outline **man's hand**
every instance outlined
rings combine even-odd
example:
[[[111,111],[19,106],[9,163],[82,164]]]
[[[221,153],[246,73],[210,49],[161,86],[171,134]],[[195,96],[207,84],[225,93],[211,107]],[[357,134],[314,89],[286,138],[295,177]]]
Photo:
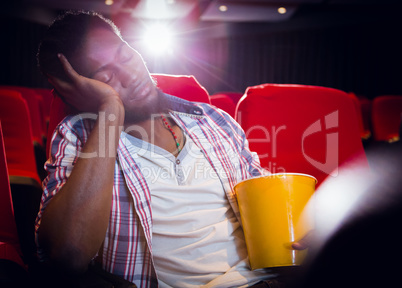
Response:
[[[47,75],[49,81],[54,87],[57,92],[64,100],[66,102],[81,111],[98,113],[107,102],[116,100],[121,103],[118,93],[113,88],[107,84],[97,80],[85,77],[77,73],[63,54],[58,54],[58,56],[65,72],[71,81],[72,82],[67,82],[51,75]]]
[[[294,250],[304,250],[311,247],[313,243],[315,234],[314,231],[315,230],[312,230],[308,232],[303,238],[296,242],[293,242],[292,245],[291,245]]]
[[[52,76],[48,76],[50,82],[67,103],[82,111],[98,113],[102,110],[105,114],[105,122],[101,125],[99,116],[96,121],[82,149],[82,153],[92,153],[100,150],[100,143],[104,143],[104,151],[109,151],[108,157],[102,157],[78,158],[70,175],[64,185],[49,203],[43,213],[38,240],[52,263],[60,265],[66,270],[80,272],[85,271],[88,264],[100,248],[105,237],[109,221],[114,181],[114,171],[116,162],[117,148],[119,144],[120,133],[116,133],[124,124],[124,106],[118,94],[111,86],[99,81],[79,75],[73,68],[64,56],[60,54],[59,58],[70,81],[64,81]],[[57,167],[53,173],[64,171],[64,167]]]

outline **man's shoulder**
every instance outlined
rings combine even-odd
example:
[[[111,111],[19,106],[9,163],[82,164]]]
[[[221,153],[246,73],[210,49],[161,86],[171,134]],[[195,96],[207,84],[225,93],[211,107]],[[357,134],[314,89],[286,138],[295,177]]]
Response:
[[[229,114],[225,111],[211,104],[205,103],[196,103],[203,109],[204,115],[204,116],[209,118],[213,121],[218,125],[222,126],[229,125],[232,127],[236,127],[236,129],[240,128],[236,120]]]
[[[178,97],[166,94],[169,100],[170,106],[170,110],[183,115],[186,115],[192,118],[204,118],[204,117],[212,119],[214,121],[231,123],[235,121],[230,115],[221,109],[209,103],[201,102],[194,102],[179,98]]]
[[[93,127],[95,122],[98,117],[98,115],[94,113],[79,113],[81,114],[70,115],[66,116],[58,125],[56,128],[61,134],[72,133],[80,135],[80,134],[84,133],[88,133]]]

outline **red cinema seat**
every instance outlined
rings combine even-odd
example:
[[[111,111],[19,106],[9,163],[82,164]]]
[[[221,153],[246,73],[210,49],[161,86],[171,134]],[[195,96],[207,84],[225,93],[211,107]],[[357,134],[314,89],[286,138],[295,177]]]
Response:
[[[44,144],[46,147],[47,140],[49,123],[50,119],[50,110],[53,97],[52,90],[53,89],[41,88],[34,88],[35,91],[41,98],[42,99],[40,103],[41,105],[42,116],[42,120],[44,131]],[[43,153],[45,158],[46,158],[46,153]],[[42,151],[46,152],[45,150]]]
[[[228,95],[219,93],[217,94],[211,95],[210,100],[212,105],[213,105],[221,109],[226,112],[234,118],[235,118],[235,115],[236,105]]]
[[[216,93],[210,96],[211,104],[223,110],[228,113],[234,118],[235,118],[236,105],[243,95],[243,93],[235,92],[219,92],[221,93]]]
[[[46,138],[46,119],[44,109],[44,100],[42,96],[43,95],[37,94],[35,91],[35,96],[37,100],[39,108],[39,112],[41,124],[41,146],[44,147],[43,145],[45,144]]]
[[[358,117],[358,121],[360,132],[360,133],[362,140],[367,140],[370,136],[371,135],[370,131],[367,131],[364,125],[363,115],[362,112],[361,103],[359,99],[356,95],[355,93],[351,92],[347,94],[350,96],[353,101],[355,107],[356,113]]]
[[[23,252],[25,264],[34,259],[34,254],[36,251],[34,240],[34,221],[39,208],[41,193],[42,195],[41,182],[37,170],[32,139],[31,127],[29,124],[29,115],[26,101],[22,98],[20,93],[16,91],[0,89],[0,118],[2,125],[8,170],[13,202],[15,217],[22,251]]]
[[[19,256],[20,254],[20,248],[18,235],[14,215],[14,211],[12,201],[8,171],[3,137],[1,122],[0,123],[0,207],[0,243],[6,243],[12,246]],[[15,262],[19,263],[23,266],[22,260],[18,257]],[[0,252],[0,259],[4,259],[6,255]]]
[[[34,152],[37,170],[41,179],[43,179],[45,175],[45,170],[44,172],[43,166],[46,160],[45,149],[46,130],[44,126],[46,125],[42,113],[42,109],[41,105],[42,101],[42,97],[36,93],[34,89],[25,87],[17,86],[0,86],[0,88],[17,91],[21,94],[22,98],[26,101],[28,105],[29,117],[30,121],[28,123],[30,124],[32,133],[31,133],[34,145]]]
[[[362,97],[357,98],[359,99],[361,110],[362,115],[363,123],[364,130],[367,136],[367,138],[370,138],[372,135],[372,125],[371,120],[372,100]]]
[[[225,94],[227,96],[237,105],[237,104],[244,94],[245,93],[235,92],[221,92],[217,94]]]
[[[194,76],[190,75],[179,75],[157,74],[152,74],[152,76],[155,80],[158,87],[164,92],[171,95],[176,96],[189,101],[196,102],[201,102],[210,104],[209,94],[205,88],[196,80]]]
[[[374,136],[374,140],[378,141],[393,142],[400,140],[399,129],[401,124],[402,106],[402,95],[385,95],[374,98],[372,102],[372,127]]]
[[[270,84],[264,84],[256,86],[249,87],[237,106],[236,119],[243,128],[249,141],[250,149],[259,153],[262,166],[273,173],[288,172],[304,173],[312,175],[318,179],[319,186],[328,175],[337,176],[339,166],[345,162],[355,161],[369,167],[360,136],[359,122],[353,100],[344,91],[322,87],[302,85]]]
[[[1,86],[2,89],[14,90],[20,93],[23,99],[27,102],[28,106],[29,116],[32,133],[34,144],[43,147],[43,141],[42,136],[46,134],[44,128],[42,125],[42,119],[40,113],[40,104],[36,93],[33,89],[25,87],[17,86]]]
[[[5,145],[7,153],[7,160],[10,177],[22,183],[41,185],[41,181],[36,170],[36,165],[32,140],[33,139],[29,116],[28,106],[25,100],[21,97],[21,93],[11,90],[0,89],[0,100],[2,104],[0,108],[0,118],[3,124],[3,130]]]
[[[53,98],[52,90],[51,89],[43,88],[34,88],[34,91],[42,97],[43,101],[41,104],[42,104],[42,110],[44,114],[45,121],[48,125],[49,120],[49,116],[50,112],[51,102]],[[45,130],[47,131],[47,126],[44,127],[46,128]]]
[[[21,283],[27,276],[26,267],[21,257],[21,253],[15,220],[9,181],[8,176],[8,172],[5,151],[1,123],[0,121],[0,220],[0,287],[13,287],[13,286]]]
[[[157,86],[164,92],[171,95],[176,96],[189,101],[210,103],[209,95],[206,89],[198,83],[194,76],[180,75],[155,74],[151,74],[157,83]],[[76,113],[78,112],[67,105],[58,97],[54,97],[52,102],[50,111],[48,132],[47,136],[46,155],[49,155],[49,148],[53,132],[56,127],[67,115]]]

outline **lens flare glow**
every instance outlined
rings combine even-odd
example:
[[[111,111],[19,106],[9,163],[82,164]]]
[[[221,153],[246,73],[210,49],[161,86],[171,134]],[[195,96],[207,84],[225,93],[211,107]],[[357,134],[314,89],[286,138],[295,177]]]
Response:
[[[221,5],[220,7],[219,5],[219,10],[222,12],[226,12],[228,9],[229,8],[225,5]]]
[[[277,11],[278,11],[279,14],[285,14],[287,11],[288,10],[284,7],[279,7]]]
[[[144,37],[144,41],[147,47],[151,51],[156,54],[160,54],[168,52],[172,52],[172,44],[173,44],[171,31],[163,24],[159,23],[151,26],[145,31]]]

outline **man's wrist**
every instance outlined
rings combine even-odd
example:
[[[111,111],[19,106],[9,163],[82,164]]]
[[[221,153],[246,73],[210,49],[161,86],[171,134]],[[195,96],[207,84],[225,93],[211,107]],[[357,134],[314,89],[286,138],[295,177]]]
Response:
[[[104,103],[100,105],[99,110],[99,112],[104,112],[107,120],[111,122],[112,125],[115,121],[117,125],[121,125],[124,123],[124,119],[125,113],[124,107],[120,99],[115,99],[117,100],[112,100]]]

